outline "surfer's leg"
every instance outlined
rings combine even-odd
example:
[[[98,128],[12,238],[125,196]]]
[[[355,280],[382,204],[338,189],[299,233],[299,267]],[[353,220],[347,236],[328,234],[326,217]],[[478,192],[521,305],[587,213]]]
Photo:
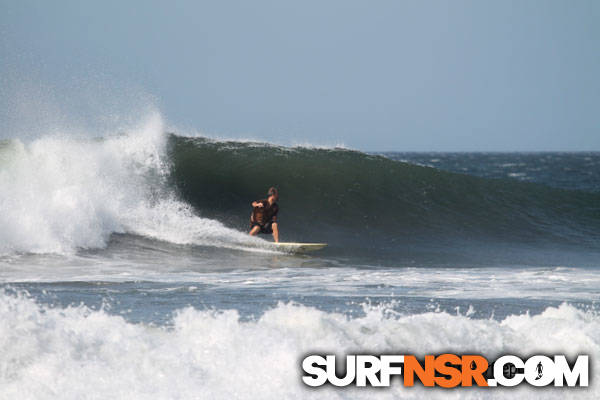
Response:
[[[254,225],[248,234],[253,236],[258,234],[261,228],[260,225]]]
[[[279,242],[279,238],[278,225],[276,222],[274,222],[271,224],[271,228],[273,233],[273,237],[275,242]]]

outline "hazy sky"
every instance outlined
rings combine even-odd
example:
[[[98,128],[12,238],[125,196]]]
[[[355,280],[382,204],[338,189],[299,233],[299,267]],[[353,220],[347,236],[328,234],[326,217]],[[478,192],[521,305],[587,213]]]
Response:
[[[48,1],[0,0],[0,113],[3,138],[29,119],[43,121],[95,118],[107,120],[147,102],[155,103],[170,125],[223,137],[263,139],[283,143],[345,144],[350,147],[366,150],[504,151],[509,150],[600,150],[600,1],[484,1],[349,1],[260,1]],[[42,109],[45,117],[26,117]]]

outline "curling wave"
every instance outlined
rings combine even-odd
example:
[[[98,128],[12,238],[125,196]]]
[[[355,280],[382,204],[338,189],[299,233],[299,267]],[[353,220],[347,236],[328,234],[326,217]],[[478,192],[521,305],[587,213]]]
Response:
[[[274,185],[280,187],[281,221],[298,238],[306,237],[343,244],[347,247],[384,251],[417,243],[425,243],[431,248],[446,244],[486,242],[533,245],[573,245],[595,250],[600,244],[600,194],[565,190],[532,183],[480,178],[404,163],[387,158],[344,149],[325,149],[302,147],[291,148],[258,143],[218,141],[202,138],[188,138],[171,135],[169,141],[171,167],[171,181],[180,197],[204,215],[216,218],[240,229],[246,225],[249,201],[262,195],[262,190]]]
[[[281,194],[281,221],[284,238],[290,241],[325,241],[330,243],[329,254],[363,255],[369,257],[407,255],[416,259],[421,254],[464,254],[477,246],[486,253],[513,254],[515,248],[570,249],[580,253],[597,252],[600,247],[600,194],[558,189],[532,183],[489,179],[446,172],[345,149],[276,146],[266,143],[237,142],[185,137],[165,133],[160,116],[155,114],[138,126],[124,133],[95,139],[82,139],[53,135],[39,138],[28,143],[15,139],[0,144],[0,252],[67,253],[82,248],[102,248],[108,244],[113,233],[131,234],[172,243],[255,249],[265,242],[246,236],[250,201],[262,196],[268,186],[278,186]]]

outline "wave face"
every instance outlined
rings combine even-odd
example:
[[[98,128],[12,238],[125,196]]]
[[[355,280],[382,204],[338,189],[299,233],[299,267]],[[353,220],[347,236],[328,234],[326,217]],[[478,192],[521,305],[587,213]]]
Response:
[[[597,249],[600,242],[600,194],[563,190],[526,182],[484,179],[395,161],[386,158],[343,149],[289,148],[257,143],[225,142],[170,135],[171,180],[181,197],[203,215],[218,219],[239,229],[245,229],[252,199],[263,197],[267,187],[274,185],[280,189],[281,224],[287,238],[333,242],[349,248],[375,252],[409,251],[411,247],[426,244],[429,251],[442,247],[479,243],[488,245],[492,243],[527,246],[573,246],[578,248]]]
[[[24,296],[0,293],[0,382],[2,399],[146,398],[151,399],[192,398],[272,399],[291,398],[316,399],[373,398],[374,390],[323,388],[309,391],[301,382],[300,357],[308,352],[350,354],[359,349],[364,353],[396,353],[404,348],[421,357],[425,354],[442,353],[451,348],[455,353],[480,354],[493,358],[501,354],[565,354],[569,357],[587,353],[592,361],[600,357],[600,319],[597,314],[580,310],[568,305],[549,307],[539,315],[511,315],[500,321],[432,312],[407,316],[388,311],[385,307],[365,307],[365,316],[353,318],[300,305],[282,303],[251,320],[242,320],[236,310],[225,310],[220,312],[183,308],[175,312],[169,328],[128,322],[122,317],[82,306],[62,308],[43,306]],[[453,390],[452,394],[461,398],[514,398],[517,390],[519,398],[539,398],[540,391],[523,385],[516,389],[491,391],[470,388]],[[448,391],[415,387],[408,390],[398,384],[377,393],[385,398],[447,398]],[[545,398],[598,398],[600,385],[580,389],[548,388],[542,391]],[[591,367],[590,383],[600,379],[598,369]]]
[[[114,233],[132,234],[178,244],[206,245],[229,248],[260,248],[265,242],[246,236],[251,201],[262,197],[269,186],[280,188],[280,215],[282,236],[285,241],[325,241],[330,243],[329,254],[360,256],[370,259],[423,260],[431,256],[438,264],[453,255],[456,261],[479,253],[479,259],[500,259],[508,255],[522,254],[510,262],[539,262],[540,258],[527,253],[534,248],[548,253],[553,265],[566,250],[593,255],[600,247],[600,193],[563,190],[532,183],[489,179],[452,173],[349,150],[300,147],[290,148],[261,143],[222,141],[165,134],[160,116],[152,115],[140,125],[121,134],[95,139],[85,139],[56,135],[47,136],[25,143],[17,139],[0,142],[0,254],[20,253],[71,253],[83,248],[105,248]]]

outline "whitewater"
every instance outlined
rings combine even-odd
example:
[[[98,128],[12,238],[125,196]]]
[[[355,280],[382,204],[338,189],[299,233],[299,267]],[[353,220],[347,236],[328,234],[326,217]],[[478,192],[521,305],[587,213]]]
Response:
[[[600,355],[600,277],[598,261],[600,253],[600,154],[456,154],[364,153],[350,149],[307,146],[288,147],[267,143],[214,139],[167,130],[159,113],[151,113],[138,123],[99,136],[53,132],[26,140],[15,136],[0,143],[0,399],[193,398],[447,398],[586,398],[599,398],[597,359]],[[591,361],[590,387],[577,389],[550,388],[539,391],[525,386],[508,390],[457,389],[452,391],[393,385],[388,390],[307,388],[301,382],[300,360],[308,353],[390,353],[433,354],[446,352],[482,354],[491,358],[503,354],[589,354]],[[330,247],[313,255],[296,256],[268,250],[267,238],[250,238],[246,233],[251,203],[273,185],[280,187],[281,229],[285,241],[326,241]]]
[[[5,141],[0,149],[2,168],[0,177],[2,210],[0,221],[5,228],[1,234],[0,252],[7,254],[19,252],[67,254],[81,248],[104,248],[112,233],[130,233],[181,244],[250,242],[246,236],[225,227],[217,221],[201,218],[193,214],[188,205],[178,201],[164,191],[167,162],[165,158],[166,137],[161,117],[154,113],[130,132],[103,138],[86,139],[55,135],[40,138],[25,144],[18,139]]]

